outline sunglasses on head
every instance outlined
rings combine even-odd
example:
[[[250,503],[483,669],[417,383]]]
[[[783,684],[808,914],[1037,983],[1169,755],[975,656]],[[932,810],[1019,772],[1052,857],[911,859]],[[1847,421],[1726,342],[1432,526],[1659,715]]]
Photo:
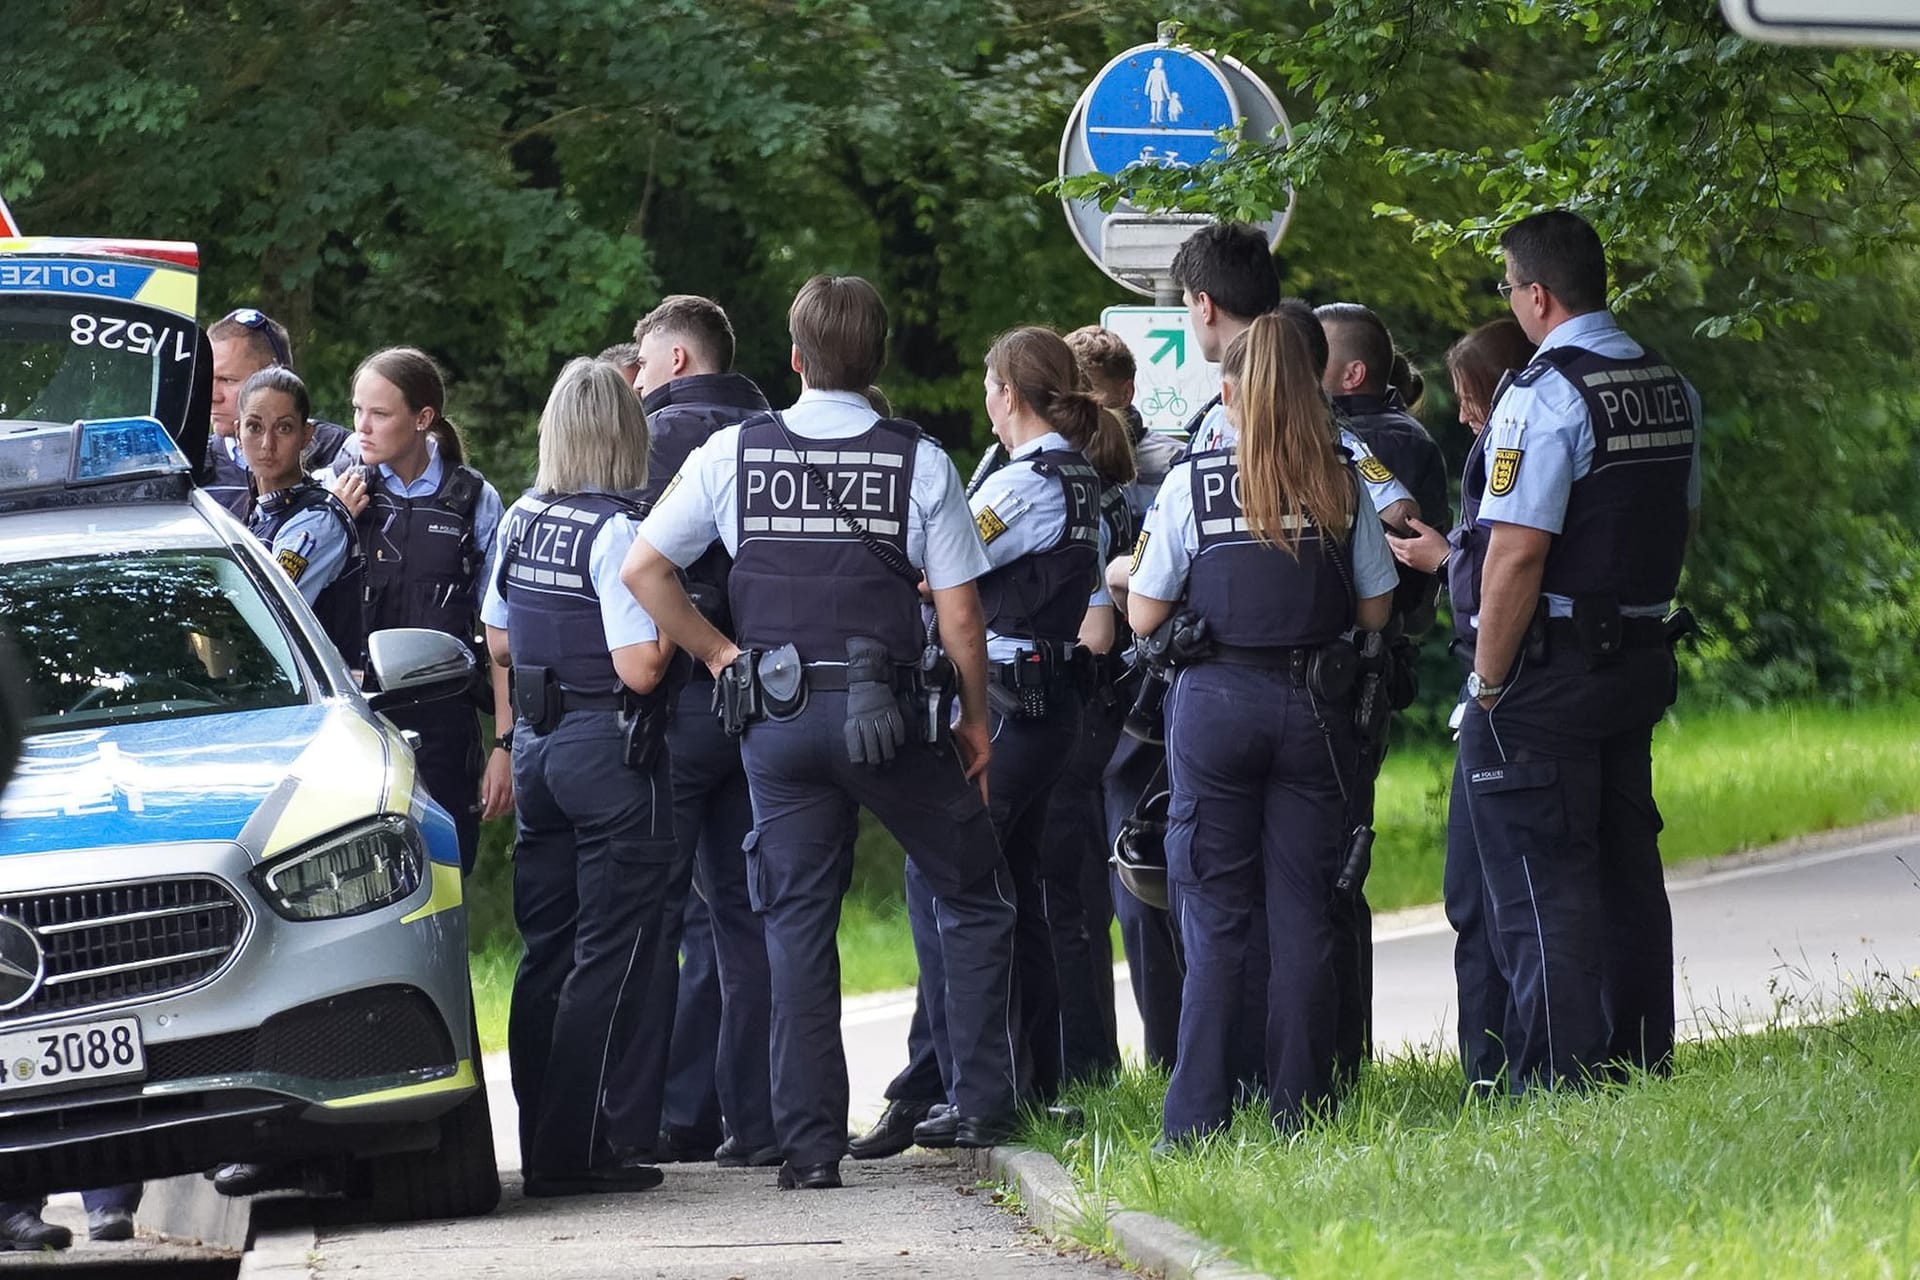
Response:
[[[286,344],[279,336],[269,317],[258,309],[249,307],[233,310],[221,322],[232,321],[260,334],[265,338],[278,364],[291,368],[291,356]]]

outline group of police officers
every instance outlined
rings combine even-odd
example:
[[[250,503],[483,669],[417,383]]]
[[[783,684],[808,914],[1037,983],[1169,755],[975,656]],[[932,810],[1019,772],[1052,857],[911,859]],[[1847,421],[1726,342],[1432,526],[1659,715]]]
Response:
[[[374,628],[429,625],[473,640],[482,618],[491,660],[473,701],[410,711],[427,787],[456,817],[469,870],[480,817],[516,813],[515,913],[528,949],[515,981],[510,1040],[528,1195],[638,1190],[659,1184],[664,1159],[777,1168],[782,1188],[839,1187],[841,1158],[1006,1141],[1020,1113],[1117,1064],[1105,938],[1117,913],[1152,1062],[1172,1069],[1162,1144],[1188,1143],[1225,1126],[1235,1099],[1261,1093],[1283,1129],[1332,1107],[1369,1050],[1370,928],[1364,895],[1373,772],[1442,576],[1465,671],[1448,884],[1469,1092],[1519,1092],[1668,1067],[1673,1038],[1672,947],[1650,773],[1650,732],[1675,695],[1672,601],[1698,497],[1699,402],[1677,371],[1623,333],[1607,310],[1607,256],[1589,224],[1559,210],[1522,219],[1501,240],[1511,318],[1537,348],[1480,406],[1451,534],[1445,462],[1403,399],[1389,330],[1367,307],[1283,300],[1269,246],[1257,228],[1217,224],[1194,233],[1171,267],[1204,358],[1222,364],[1223,395],[1196,414],[1183,455],[1131,413],[1132,361],[1106,331],[1012,330],[987,355],[982,387],[997,446],[967,487],[942,449],[879,394],[888,313],[864,279],[819,276],[802,287],[788,314],[799,399],[779,412],[738,372],[728,316],[709,299],[675,295],[639,321],[635,345],[567,366],[541,419],[537,484],[510,509],[462,457],[434,362],[410,347],[371,355],[354,377],[354,432],[311,420],[283,329],[254,310],[218,322],[211,484],[269,545],[352,662]],[[875,1127],[850,1141],[836,932],[862,806],[902,845],[919,984],[909,1055]],[[216,1181],[236,1194],[273,1184],[276,1171],[228,1165]],[[483,757],[475,709],[494,717],[494,749]]]

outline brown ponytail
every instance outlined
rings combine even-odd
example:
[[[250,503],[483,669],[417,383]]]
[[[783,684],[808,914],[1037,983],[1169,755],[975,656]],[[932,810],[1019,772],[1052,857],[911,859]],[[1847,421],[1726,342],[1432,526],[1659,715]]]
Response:
[[[1070,348],[1056,332],[1041,326],[1026,326],[1005,332],[995,341],[986,358],[986,368],[998,382],[1010,388],[1076,449],[1085,449],[1098,430],[1101,407],[1086,388],[1085,379]]]
[[[1321,389],[1321,361],[1316,361],[1308,323],[1319,325],[1309,310],[1305,319],[1289,308],[1256,317],[1246,331],[1234,339],[1222,359],[1222,377],[1235,391],[1227,412],[1236,429],[1243,509],[1253,536],[1297,556],[1303,520],[1309,520],[1328,537],[1342,537],[1355,516],[1355,486],[1338,449],[1333,415]]]

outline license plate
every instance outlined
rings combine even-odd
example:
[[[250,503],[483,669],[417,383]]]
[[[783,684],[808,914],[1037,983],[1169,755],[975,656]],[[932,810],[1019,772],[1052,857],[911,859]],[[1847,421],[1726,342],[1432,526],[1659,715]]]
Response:
[[[140,1020],[135,1016],[0,1034],[0,1066],[4,1066],[4,1077],[0,1079],[0,1099],[115,1080],[143,1077],[146,1070]]]

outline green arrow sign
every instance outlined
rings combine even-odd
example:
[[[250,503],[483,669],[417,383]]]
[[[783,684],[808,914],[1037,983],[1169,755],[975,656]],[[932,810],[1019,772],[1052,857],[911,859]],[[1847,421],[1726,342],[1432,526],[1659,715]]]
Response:
[[[1163,339],[1162,345],[1149,357],[1149,363],[1157,364],[1172,350],[1176,369],[1184,366],[1186,335],[1184,329],[1152,329],[1146,334],[1149,339]]]

